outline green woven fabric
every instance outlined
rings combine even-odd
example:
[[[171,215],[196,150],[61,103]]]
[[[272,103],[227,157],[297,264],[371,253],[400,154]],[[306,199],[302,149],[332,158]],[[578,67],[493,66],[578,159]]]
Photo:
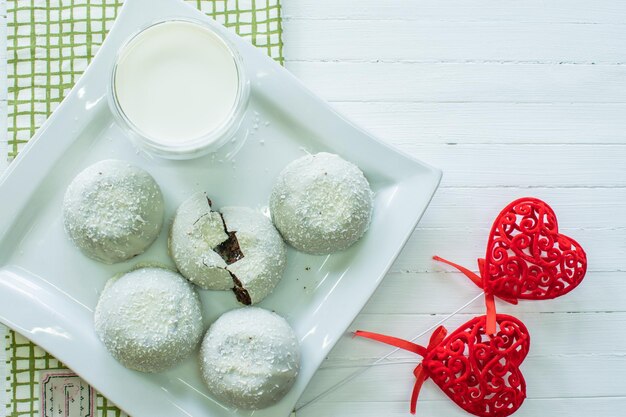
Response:
[[[8,382],[6,412],[7,417],[30,416],[40,415],[39,408],[40,401],[39,372],[46,370],[65,370],[64,365],[42,349],[14,331],[9,331],[6,335],[6,341],[8,376]],[[105,417],[120,417],[126,415],[102,395],[96,392],[95,415]]]
[[[7,58],[8,68],[8,154],[0,157],[13,159],[69,91],[80,76],[103,41],[124,1],[118,0],[7,0],[8,26]],[[267,52],[272,57],[282,64],[283,60],[282,51],[280,0],[197,0],[188,2],[233,30]],[[20,335],[10,330],[6,338],[6,349],[8,370],[6,415],[11,417],[40,415],[39,386],[39,372],[65,368],[53,357]],[[120,416],[124,414],[101,395],[96,394],[96,416]]]
[[[119,0],[9,0],[7,4],[8,24],[8,130],[9,159],[15,157],[23,144],[27,142],[69,91],[86,67],[109,30],[123,2]],[[282,32],[279,0],[197,0],[188,2],[262,48],[282,65]]]

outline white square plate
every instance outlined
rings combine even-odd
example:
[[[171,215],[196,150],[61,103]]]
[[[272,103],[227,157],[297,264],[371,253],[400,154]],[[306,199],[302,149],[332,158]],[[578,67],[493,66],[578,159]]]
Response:
[[[206,190],[216,206],[237,205],[266,208],[273,180],[286,164],[306,152],[333,151],[362,168],[376,194],[373,221],[364,238],[347,251],[324,257],[309,256],[289,249],[287,270],[281,283],[259,306],[279,312],[293,325],[302,346],[302,367],[295,386],[278,405],[254,412],[255,417],[286,417],[326,355],[373,293],[408,238],[428,204],[439,183],[441,172],[389,147],[347,122],[267,56],[217,23],[178,0],[127,0],[114,27],[89,68],[62,104],[0,179],[0,320],[46,349],[132,416],[208,416],[215,417],[250,415],[250,412],[227,409],[210,398],[201,381],[195,356],[165,374],[144,374],[123,368],[110,356],[96,336],[92,324],[93,308],[107,279],[142,262],[170,263],[166,248],[167,222],[157,242],[145,253],[129,262],[107,266],[84,257],[68,240],[63,230],[61,204],[65,188],[78,172],[98,160],[113,158],[128,160],[149,171],[161,186],[166,202],[166,214],[170,219],[179,203],[195,191]],[[201,19],[235,44],[242,55],[251,85],[251,97],[245,123],[238,135],[248,139],[231,160],[224,153],[189,161],[169,161],[149,158],[135,150],[111,114],[107,98],[111,70],[117,50],[131,34],[153,22],[176,17]],[[223,312],[239,306],[230,292],[201,292],[207,326]]]

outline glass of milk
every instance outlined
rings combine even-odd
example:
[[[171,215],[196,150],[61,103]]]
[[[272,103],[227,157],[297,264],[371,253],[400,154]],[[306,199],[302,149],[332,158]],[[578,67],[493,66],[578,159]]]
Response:
[[[247,104],[249,92],[249,83],[245,75],[241,57],[230,43],[208,26],[199,22],[184,20],[169,20],[156,23],[142,30],[130,39],[120,51],[113,71],[110,95],[114,112],[128,129],[130,135],[139,146],[153,154],[172,159],[188,159],[216,151],[235,134],[241,123]]]

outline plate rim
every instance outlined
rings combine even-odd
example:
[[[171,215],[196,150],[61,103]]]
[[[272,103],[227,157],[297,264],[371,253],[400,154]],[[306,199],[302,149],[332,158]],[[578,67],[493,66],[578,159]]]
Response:
[[[55,153],[54,144],[49,141],[41,141],[50,127],[77,102],[95,99],[107,93],[107,87],[88,91],[81,97],[81,90],[88,81],[96,75],[94,69],[106,64],[104,52],[115,47],[105,40],[91,63],[60,105],[38,130],[30,141],[0,177],[0,199],[9,195],[13,213],[5,207],[0,209],[0,241],[3,241],[14,225],[13,220],[19,211],[31,198],[33,192],[50,168],[55,165],[62,156],[64,150],[70,148],[77,137],[66,139],[68,146],[59,146]],[[421,211],[412,216],[404,235],[397,242],[397,249],[385,264],[383,272],[377,276],[367,298],[358,303],[358,309],[349,315],[349,322],[353,321],[379,286],[402,250],[431,201],[440,183],[442,176],[441,170],[421,161],[406,153],[384,142],[355,124],[342,115],[338,111],[312,92],[298,79],[260,51],[254,52],[261,54],[274,65],[273,69],[282,71],[279,77],[288,77],[291,83],[299,87],[293,94],[303,95],[316,106],[326,112],[330,112],[337,122],[364,135],[378,145],[425,170],[430,178],[428,190],[424,191],[422,196],[427,196],[426,203]],[[119,44],[127,37],[118,35],[119,29],[126,21],[131,19],[130,11],[138,11],[147,4],[153,5],[157,1],[172,8],[181,8],[181,13],[188,15],[190,10],[197,14],[192,16],[199,18],[201,13],[191,6],[178,0],[126,0],[106,40],[116,37]],[[25,173],[33,164],[32,159],[47,151],[56,156],[38,162],[49,168],[40,168],[39,181],[29,181],[26,188],[20,178],[26,178]],[[0,309],[0,321],[21,333],[25,329],[16,321],[10,320]],[[226,36],[229,31],[220,24],[202,14],[203,21],[207,21]],[[326,353],[340,340],[342,333],[333,335]],[[137,413],[136,407],[128,407],[122,403],[119,408]],[[416,171],[413,175],[405,180],[409,185],[416,180]],[[84,379],[96,388],[100,384],[90,378]],[[7,264],[0,255],[0,268]],[[310,377],[298,395],[306,388],[311,379]],[[321,361],[315,365],[314,374],[319,367]],[[4,272],[0,269],[0,279]],[[243,48],[256,48],[251,45]],[[261,88],[270,88],[262,85]],[[241,46],[239,40],[237,46]]]

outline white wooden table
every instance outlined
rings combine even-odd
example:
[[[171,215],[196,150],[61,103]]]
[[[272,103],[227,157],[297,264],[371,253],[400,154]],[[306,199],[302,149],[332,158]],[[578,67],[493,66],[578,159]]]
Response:
[[[531,331],[531,351],[522,368],[526,378],[528,398],[516,416],[623,416],[626,404],[626,1],[608,0],[284,0],[283,5],[287,68],[346,116],[397,147],[444,170],[441,187],[415,233],[379,289],[349,330],[366,329],[411,338],[480,293],[465,277],[431,261],[434,253],[476,269],[476,258],[484,254],[489,226],[500,209],[515,197],[530,195],[545,199],[556,210],[562,230],[580,242],[589,254],[589,273],[580,288],[560,299],[509,306],[499,302],[498,311],[520,317]],[[375,367],[331,394],[297,411],[297,417],[407,416],[415,357],[402,353],[398,363]],[[299,403],[303,405],[347,374],[387,353],[390,348],[346,336],[334,349]],[[418,416],[467,416],[430,382],[425,382],[418,405]],[[446,323],[450,330],[484,310],[481,298]]]

